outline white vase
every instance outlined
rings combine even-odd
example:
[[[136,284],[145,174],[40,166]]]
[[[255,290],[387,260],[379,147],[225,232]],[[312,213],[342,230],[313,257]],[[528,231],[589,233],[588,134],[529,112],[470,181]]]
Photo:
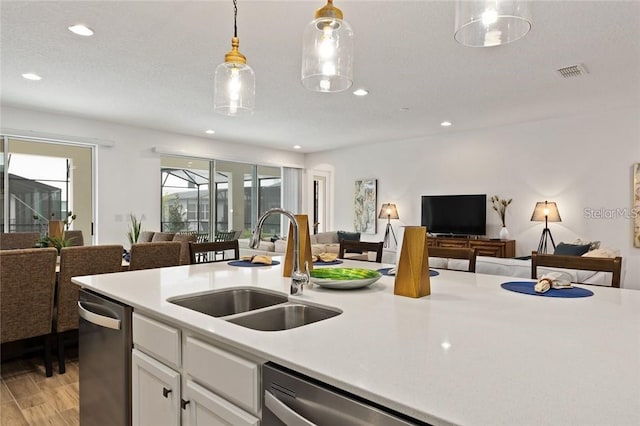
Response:
[[[499,234],[500,239],[503,240],[508,240],[510,235],[509,236],[509,232],[507,228],[503,226],[500,231]]]

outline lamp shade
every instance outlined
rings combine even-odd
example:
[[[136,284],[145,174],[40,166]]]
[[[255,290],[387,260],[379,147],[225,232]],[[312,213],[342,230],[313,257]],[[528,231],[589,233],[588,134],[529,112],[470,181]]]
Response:
[[[396,206],[395,204],[388,203],[382,205],[378,218],[399,219],[399,217]]]
[[[486,0],[466,1],[458,0],[456,4],[455,27],[454,39],[463,45],[473,47],[490,47],[509,43],[519,39],[528,33],[531,28],[531,20],[527,2],[515,0]]]
[[[305,27],[303,37],[301,82],[305,88],[318,92],[339,92],[348,89],[353,84],[353,32],[349,24],[344,20],[341,10],[333,6],[332,0],[328,0],[327,5],[317,10],[314,19]]]
[[[548,222],[561,222],[561,218],[556,204],[557,203],[553,202],[543,201],[545,202],[537,202],[532,215],[531,221],[545,222],[545,217]]]
[[[225,55],[225,61],[216,68],[214,84],[214,110],[223,115],[232,116],[249,115],[253,113],[255,98],[255,75],[251,67],[246,64],[246,58],[238,50],[240,40],[236,37],[232,37],[232,50]]]

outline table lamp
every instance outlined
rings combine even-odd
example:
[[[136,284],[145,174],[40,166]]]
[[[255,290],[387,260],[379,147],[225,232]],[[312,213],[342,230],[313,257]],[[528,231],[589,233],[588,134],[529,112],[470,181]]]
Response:
[[[557,206],[555,202],[543,201],[545,202],[537,202],[530,221],[545,222],[545,226],[542,232],[537,252],[545,255],[547,252],[547,241],[549,238],[555,251],[556,246],[548,226],[548,222],[561,222],[561,220]]]
[[[388,221],[386,228],[384,239],[384,246],[385,248],[389,247],[390,239],[390,234],[392,235],[395,243],[397,246],[397,240],[394,232],[390,222],[391,219],[399,219],[399,217],[396,206],[395,204],[387,203],[382,205],[378,218],[382,219],[387,217]]]

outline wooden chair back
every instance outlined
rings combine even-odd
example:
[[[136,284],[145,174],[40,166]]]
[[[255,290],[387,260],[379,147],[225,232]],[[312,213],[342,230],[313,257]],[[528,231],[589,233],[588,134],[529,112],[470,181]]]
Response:
[[[56,264],[57,252],[55,248],[38,248],[34,249],[17,249],[0,251],[0,343],[10,342],[44,335],[44,358],[46,377],[52,376],[51,341],[56,273]]]
[[[236,231],[216,231],[215,236],[215,242],[230,241],[237,239],[236,235]]]
[[[189,247],[191,262],[192,264],[201,263],[210,263],[219,261],[239,259],[239,243],[237,239],[230,241],[194,243],[189,243]],[[216,259],[216,255],[227,250],[234,250],[233,258],[223,257],[220,259]]]
[[[433,257],[453,259],[465,259],[469,261],[468,272],[475,272],[476,266],[476,248],[463,248],[441,247],[428,247],[428,253],[429,257]]]
[[[83,234],[81,230],[67,230],[63,232],[63,238],[66,239],[70,240],[71,243],[70,246],[84,246],[84,243]]]
[[[0,250],[24,249],[33,248],[37,245],[36,244],[40,238],[40,233],[36,232],[13,232],[9,233],[0,233]]]
[[[537,269],[539,266],[568,269],[574,269],[592,271],[612,272],[611,287],[620,288],[622,257],[606,258],[575,256],[553,255],[539,254],[533,251],[531,261],[531,279],[538,279]]]
[[[367,242],[347,240],[343,239],[344,240],[340,240],[340,245],[339,249],[338,258],[345,259],[345,251],[358,251],[361,253],[376,252],[376,257],[375,262],[380,263],[382,262],[383,247],[384,243],[382,242]]]
[[[175,266],[180,265],[180,255],[181,243],[177,241],[167,241],[163,242],[139,243],[131,245],[130,257],[129,271]]]

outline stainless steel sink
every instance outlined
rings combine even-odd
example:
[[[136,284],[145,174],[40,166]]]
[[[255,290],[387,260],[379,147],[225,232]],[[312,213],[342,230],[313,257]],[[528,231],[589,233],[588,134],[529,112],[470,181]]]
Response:
[[[169,302],[215,317],[222,317],[254,310],[287,302],[287,296],[276,294],[261,290],[250,288],[239,288],[222,291],[195,295],[170,299]]]
[[[264,331],[275,331],[291,329],[323,320],[339,315],[341,312],[309,305],[294,303],[288,303],[288,304],[277,306],[227,319],[229,322],[249,328]]]

